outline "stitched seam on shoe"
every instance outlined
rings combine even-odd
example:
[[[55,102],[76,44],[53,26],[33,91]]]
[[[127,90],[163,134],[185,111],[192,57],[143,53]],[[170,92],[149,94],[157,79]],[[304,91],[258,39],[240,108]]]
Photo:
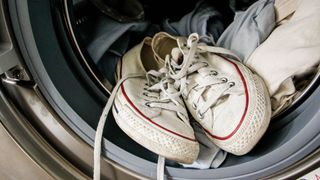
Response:
[[[219,55],[222,58],[229,62],[236,68],[237,72],[240,76],[242,82],[245,90],[245,96],[246,100],[245,105],[245,109],[243,114],[240,120],[240,121],[236,127],[229,135],[225,136],[219,136],[211,134],[211,132],[205,128],[204,129],[207,133],[209,135],[213,138],[220,140],[227,140],[233,136],[240,128],[246,116],[248,108],[249,100],[249,98],[247,84],[244,77],[236,63],[235,63],[224,57]]]

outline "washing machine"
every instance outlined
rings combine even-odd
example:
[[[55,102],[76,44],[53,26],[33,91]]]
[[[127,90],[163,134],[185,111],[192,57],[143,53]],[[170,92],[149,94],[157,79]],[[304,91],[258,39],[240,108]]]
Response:
[[[91,179],[93,174],[93,149],[95,132],[101,112],[108,99],[111,89],[111,85],[93,62],[81,38],[85,32],[92,33],[89,27],[87,31],[79,29],[80,24],[86,24],[90,27],[94,27],[103,15],[91,2],[84,0],[0,0],[0,72],[1,76],[0,93],[0,135],[1,139],[0,168],[0,179]],[[228,155],[224,163],[218,169],[201,169],[184,168],[180,165],[172,161],[166,161],[165,175],[169,179],[296,179],[313,172],[309,177],[320,178],[318,169],[320,161],[320,81],[319,74],[315,74],[312,78],[300,97],[289,107],[273,118],[265,135],[253,150],[247,154],[242,156]],[[157,156],[138,144],[131,139],[118,127],[110,112],[104,132],[102,144],[101,175],[102,179],[156,179]],[[182,4],[190,1],[176,1]]]

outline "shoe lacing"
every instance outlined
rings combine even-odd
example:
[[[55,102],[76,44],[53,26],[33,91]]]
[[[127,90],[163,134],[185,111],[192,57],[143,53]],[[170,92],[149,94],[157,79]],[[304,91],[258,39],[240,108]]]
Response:
[[[213,67],[209,65],[206,59],[201,57],[201,53],[209,52],[213,53],[222,54],[238,59],[236,55],[229,51],[222,48],[209,46],[199,42],[200,38],[199,38],[198,34],[194,33],[189,36],[186,43],[183,37],[177,40],[178,44],[178,48],[172,50],[171,56],[169,55],[166,56],[165,61],[168,65],[169,77],[175,80],[175,87],[182,95],[186,99],[191,98],[192,106],[197,112],[198,117],[201,119],[205,116],[204,115],[208,110],[216,105],[222,97],[227,96],[232,93],[241,93],[240,91],[234,90],[230,90],[235,87],[236,83],[228,79],[227,74],[220,73]],[[187,77],[195,73],[200,73],[202,78],[193,79],[191,82]],[[190,98],[189,96],[193,90],[193,94]],[[214,91],[214,93],[207,93],[211,91]]]
[[[174,80],[167,75],[168,71],[168,67],[166,66],[157,71],[152,70],[144,74],[134,74],[128,75],[122,78],[118,81],[111,94],[106,104],[100,117],[98,125],[96,130],[94,146],[94,173],[93,180],[100,180],[100,166],[101,146],[103,131],[107,117],[113,104],[116,94],[123,82],[130,78],[141,78],[146,77],[147,81],[143,92],[144,96],[144,100],[146,101],[145,105],[151,108],[159,108],[168,110],[176,112],[178,117],[186,123],[189,123],[188,119],[188,115],[182,100],[179,101],[181,94],[175,89],[173,84]],[[158,168],[160,168],[160,172],[158,169],[158,177],[163,178],[164,174],[163,170],[161,171],[164,167],[164,157],[159,156],[161,163],[159,163]]]
[[[151,108],[159,108],[167,110],[176,112],[177,116],[186,123],[190,122],[189,121],[187,112],[181,99],[180,94],[174,87],[174,80],[167,75],[168,71],[168,67],[166,66],[157,71],[153,70],[151,70],[146,74],[147,80],[143,93],[144,99],[146,101],[145,105]]]
[[[181,52],[183,52],[183,56],[182,63],[178,63],[180,57],[174,57],[166,56],[165,62],[165,66],[158,71],[151,70],[146,74],[134,74],[126,76],[120,79],[114,88],[106,104],[100,117],[96,132],[94,146],[94,180],[100,180],[100,170],[101,146],[103,130],[107,117],[112,106],[117,92],[124,81],[130,78],[143,78],[145,75],[147,79],[147,83],[143,93],[146,101],[146,106],[153,108],[158,108],[165,109],[177,112],[178,117],[185,122],[188,122],[188,116],[184,106],[179,101],[180,95],[188,96],[188,92],[186,92],[186,88],[189,82],[187,80],[187,76],[195,72],[201,72],[206,74],[206,77],[212,77],[209,79],[204,78],[203,82],[199,83],[191,88],[196,90],[198,94],[194,96],[194,102],[197,103],[204,92],[213,85],[222,84],[227,84],[221,88],[221,92],[209,98],[207,102],[198,107],[200,116],[203,113],[214,104],[215,104],[222,94],[232,87],[223,79],[212,78],[217,72],[209,66],[207,62],[203,60],[199,60],[196,58],[199,52],[206,52],[204,51],[226,54],[236,58],[238,57],[226,49],[215,47],[210,47],[197,42],[200,40],[197,34],[191,34],[187,41],[187,47],[183,46],[178,40],[178,45]],[[158,179],[164,179],[164,167],[165,165],[163,157],[159,156],[158,163]]]
[[[208,52],[221,53],[239,60],[239,58],[230,51],[217,47],[211,47],[199,42],[199,36],[195,33],[191,34],[186,42],[182,39],[178,39],[178,49],[173,49],[171,55],[167,55],[165,59],[165,71],[166,78],[163,78],[158,85],[164,88],[164,83],[168,80],[170,80],[170,84],[178,91],[168,91],[170,90],[161,88],[166,95],[166,97],[173,99],[182,95],[186,100],[190,94],[191,90],[195,91],[192,101],[193,103],[193,108],[197,109],[197,115],[202,119],[205,112],[217,103],[222,96],[226,95],[228,91],[235,86],[235,82],[230,81],[230,83],[226,77],[219,76],[219,72],[209,65],[206,60],[200,57],[200,53]],[[165,158],[159,155],[157,166],[157,180],[164,180],[164,174]],[[187,77],[194,73],[200,73],[204,78],[191,85],[187,78]],[[201,98],[205,92],[212,88],[215,88],[215,92],[210,95],[205,102],[199,103]],[[149,73],[155,75],[159,75],[156,73]],[[210,36],[208,39],[211,40]]]

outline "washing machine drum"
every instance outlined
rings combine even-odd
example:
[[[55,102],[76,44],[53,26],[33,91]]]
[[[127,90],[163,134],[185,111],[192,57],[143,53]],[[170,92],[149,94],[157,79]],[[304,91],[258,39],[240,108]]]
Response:
[[[114,72],[114,64],[110,64],[110,72],[105,74],[95,62],[95,58],[105,58],[105,54],[101,54],[94,58],[91,53],[98,49],[88,46],[99,36],[109,40],[115,37],[111,34],[103,34],[110,29],[103,29],[106,22],[105,17],[110,15],[115,23],[118,16],[109,13],[114,11],[107,8],[117,8],[110,3],[104,10],[108,13],[102,13],[96,8],[94,3],[83,0],[62,0],[58,1],[50,0],[36,1],[32,0],[22,1],[13,0],[8,2],[11,17],[13,21],[12,25],[21,51],[25,60],[25,64],[42,95],[63,121],[75,133],[93,148],[95,132],[101,112],[108,98],[113,83],[104,79]],[[283,113],[273,118],[265,135],[252,151],[245,155],[241,156],[228,155],[224,163],[218,169],[199,169],[185,168],[173,161],[166,161],[166,167],[165,172],[168,177],[175,179],[213,179],[232,178],[252,179],[268,177],[289,167],[303,159],[308,155],[318,149],[320,142],[320,107],[319,102],[320,96],[319,77],[315,75],[301,97]],[[139,175],[149,178],[155,178],[158,155],[151,152],[138,144],[130,138],[118,127],[110,112],[104,131],[104,137],[102,155],[119,165],[126,168]],[[155,8],[150,2],[141,0],[141,4],[148,9],[142,14],[136,13],[140,7],[136,5],[134,21],[143,24],[146,19],[152,22],[159,22],[166,18],[177,20],[193,8],[197,1],[190,1],[185,5],[180,3],[180,9],[171,8],[169,0],[155,4],[160,8]],[[128,38],[132,38],[132,34],[138,39],[142,39],[146,34],[140,33],[127,32]],[[130,24],[130,28],[135,26],[130,18],[123,16],[120,22]],[[230,9],[223,11],[227,16],[234,12]],[[137,40],[133,40],[125,46],[131,46],[137,43]],[[153,32],[157,31],[158,26],[153,26]],[[134,1],[122,1],[129,4]],[[96,26],[101,26],[97,31]],[[109,46],[116,49],[116,46]]]

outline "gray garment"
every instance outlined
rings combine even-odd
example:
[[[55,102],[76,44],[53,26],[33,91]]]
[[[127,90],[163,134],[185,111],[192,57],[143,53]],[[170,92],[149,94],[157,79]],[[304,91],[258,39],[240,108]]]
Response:
[[[116,65],[119,60],[126,52],[128,48],[128,43],[130,40],[130,35],[127,33],[126,33],[120,37],[116,42],[111,45],[111,46],[96,63],[98,68],[100,71],[109,82],[113,85],[117,84],[116,83],[114,77],[116,66]]]
[[[143,21],[139,22],[121,23],[114,20],[105,16],[96,21],[98,23],[92,28],[96,28],[91,31],[91,34],[95,35],[91,38],[90,44],[88,44],[87,49],[94,62],[97,63],[104,54],[111,46],[113,44],[121,37],[126,33],[129,32],[135,32],[142,33],[146,31],[148,27],[149,23]],[[121,41],[122,45],[120,46],[126,50],[127,50],[129,42],[129,40],[123,39]],[[122,51],[123,49],[119,49],[117,50]]]
[[[204,1],[200,1],[196,6],[194,10],[184,16],[177,22],[169,22],[169,19],[166,19],[163,23],[163,30],[174,36],[188,36],[192,33],[196,32],[197,33],[201,36],[210,34],[216,41],[218,38],[222,33],[225,28],[223,22],[223,18],[221,14],[216,8],[211,5],[209,5]]]
[[[122,58],[114,54],[107,52],[106,52],[98,63],[97,66],[100,71],[104,77],[108,80],[110,84],[114,86],[116,83],[115,77],[115,73],[117,62]]]
[[[245,12],[237,13],[234,22],[226,29],[218,40],[217,46],[223,47],[231,50],[239,56],[243,60],[244,64],[251,54],[269,35],[275,27],[275,17],[274,0],[259,0],[248,8]]]
[[[192,168],[206,169],[211,168],[217,168],[223,163],[226,158],[227,154],[228,153],[222,150],[209,140],[209,139],[205,134],[199,124],[195,123],[192,123],[194,130],[197,141],[198,140],[200,147],[200,151],[197,160],[191,164],[181,164],[183,167]]]
[[[130,48],[130,44],[132,40],[131,35],[135,33],[140,34],[144,34],[149,27],[149,23],[141,21],[137,22],[123,23],[118,22],[106,16],[104,16],[97,19],[96,23],[91,25],[93,27],[85,27],[90,32],[88,36],[84,36],[84,39],[87,45],[87,49],[92,59],[97,66],[100,71],[109,82],[113,85],[115,85],[114,75],[117,62],[126,52]]]
[[[102,44],[104,49],[97,49],[97,51],[93,52],[91,52],[92,57],[95,63],[100,71],[109,82],[113,85],[115,85],[114,75],[116,67],[116,65],[119,59],[131,48],[132,44],[136,41],[140,41],[139,37],[136,36],[136,32],[132,32],[128,31],[121,35],[113,44],[109,45],[108,44],[112,42],[107,41],[105,42],[106,44]],[[157,32],[158,32],[160,28],[158,26],[154,25],[150,25],[147,29],[143,34],[147,36],[152,36]],[[108,48],[104,53],[103,50],[108,47]],[[103,53],[103,54],[100,58],[100,53]],[[99,53],[99,57],[98,55],[93,53]],[[96,48],[100,48],[102,47],[98,47]],[[106,46],[107,43],[108,46]]]

